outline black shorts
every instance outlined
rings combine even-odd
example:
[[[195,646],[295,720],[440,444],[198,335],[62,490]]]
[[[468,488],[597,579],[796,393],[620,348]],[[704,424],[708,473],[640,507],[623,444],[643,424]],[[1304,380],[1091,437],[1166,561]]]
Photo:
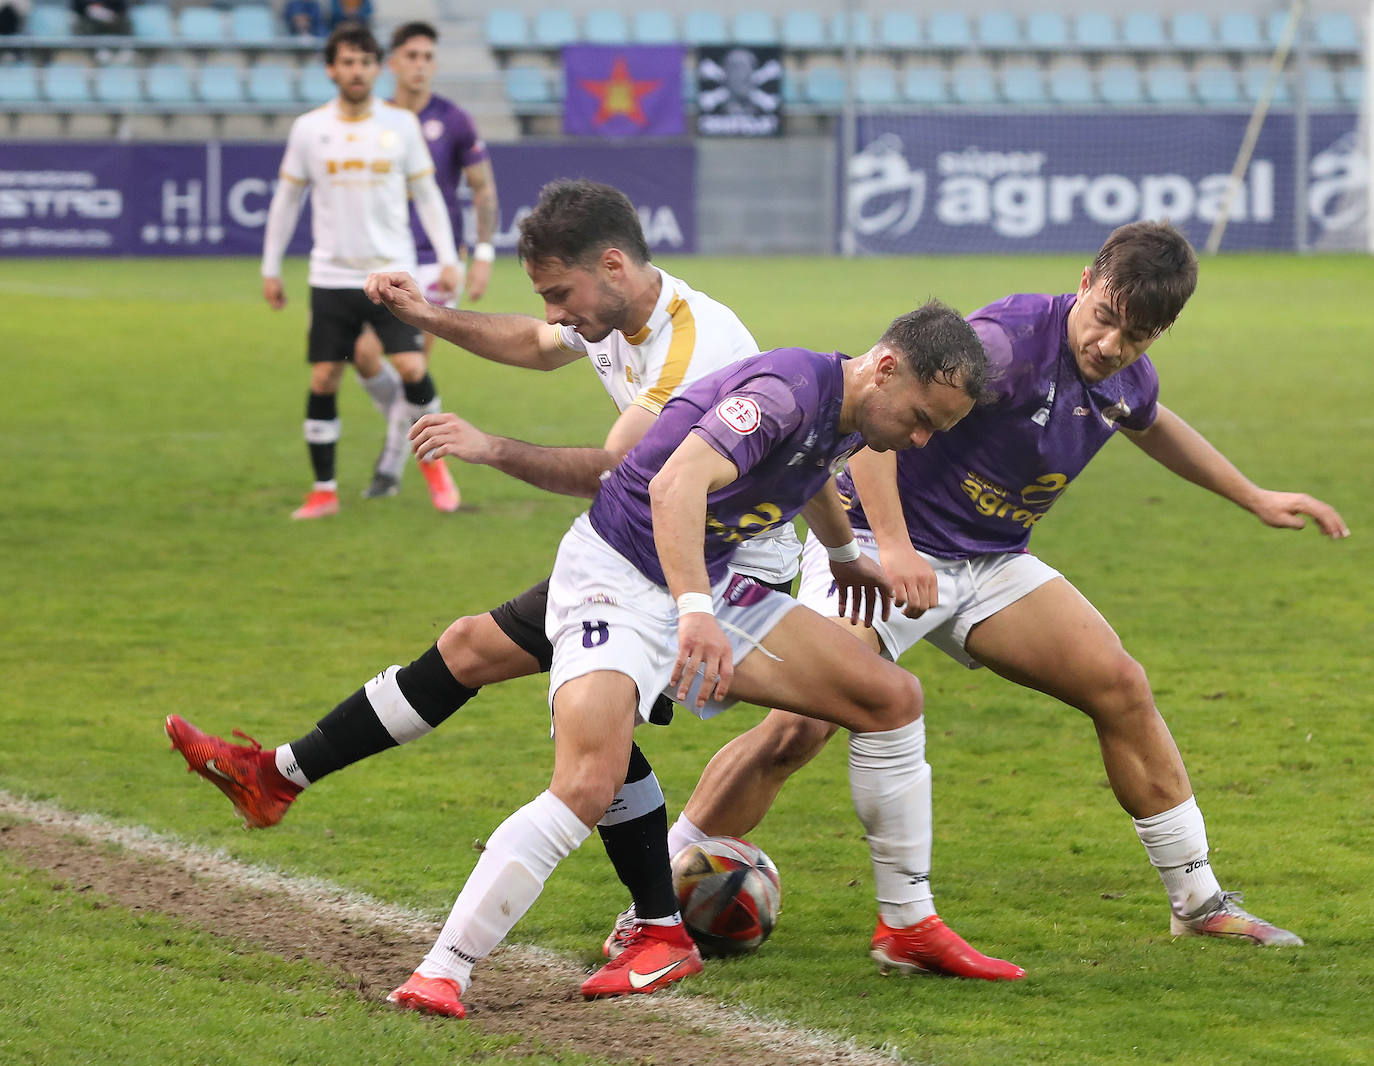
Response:
[[[351,361],[358,338],[366,325],[371,325],[379,338],[386,354],[423,351],[422,331],[400,321],[384,306],[372,303],[361,289],[330,289],[311,287],[311,314],[308,344],[308,359],[310,363]]]

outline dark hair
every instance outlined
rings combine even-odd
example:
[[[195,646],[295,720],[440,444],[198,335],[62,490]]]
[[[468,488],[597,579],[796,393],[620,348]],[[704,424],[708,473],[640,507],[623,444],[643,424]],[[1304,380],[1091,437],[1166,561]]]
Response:
[[[1197,258],[1187,239],[1168,222],[1140,221],[1121,226],[1112,232],[1099,251],[1089,271],[1092,282],[1101,281],[1110,300],[1124,316],[1128,327],[1155,336],[1171,326],[1194,291],[1197,280]]]
[[[959,313],[936,299],[931,299],[926,304],[893,320],[878,342],[901,353],[906,366],[923,385],[935,382],[957,386],[978,403],[984,399],[988,369],[986,355],[977,334]]]
[[[349,21],[340,24],[329,36],[324,46],[323,52],[326,65],[334,65],[340,45],[350,45],[359,50],[374,55],[380,63],[383,54],[381,46],[368,28],[360,23]]]
[[[517,254],[522,261],[558,260],[568,265],[584,265],[609,247],[618,248],[639,264],[650,262],[650,253],[635,207],[623,193],[608,185],[583,179],[561,179],[546,184],[541,190],[538,203],[521,223]]]
[[[390,39],[389,47],[394,52],[415,37],[424,37],[437,44],[438,32],[432,24],[421,21],[412,21],[403,24],[394,31]]]

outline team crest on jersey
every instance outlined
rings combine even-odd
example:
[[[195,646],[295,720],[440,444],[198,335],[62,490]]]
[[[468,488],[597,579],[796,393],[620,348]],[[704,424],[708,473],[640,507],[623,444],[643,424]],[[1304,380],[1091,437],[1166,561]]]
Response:
[[[725,424],[742,436],[751,434],[759,428],[761,418],[758,404],[750,397],[726,397],[716,408],[716,413]]]
[[[439,139],[443,135],[444,129],[444,125],[442,121],[436,118],[432,118],[425,121],[422,125],[422,130],[423,134],[428,141],[434,141]]]
[[[378,140],[379,146],[385,149],[395,146],[398,141],[398,136],[395,131],[387,129],[380,132],[378,136]]]

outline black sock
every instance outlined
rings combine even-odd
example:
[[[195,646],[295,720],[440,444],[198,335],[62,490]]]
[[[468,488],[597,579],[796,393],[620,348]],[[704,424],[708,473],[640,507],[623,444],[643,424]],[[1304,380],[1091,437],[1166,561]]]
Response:
[[[403,389],[406,401],[416,406],[422,407],[430,403],[438,394],[433,379],[427,371],[422,378],[415,382],[403,382]]]
[[[656,809],[633,819],[607,826],[597,825],[604,847],[621,881],[631,893],[638,918],[649,919],[669,917],[679,909],[673,888],[667,845],[666,805],[661,805]],[[652,768],[637,745],[633,743],[625,784],[632,784],[652,775]]]
[[[308,442],[308,449],[315,479],[319,482],[334,481],[335,471],[336,441],[322,443]],[[332,422],[338,419],[337,396],[333,394],[317,394],[313,392],[309,394],[306,411],[306,418],[311,421]]]

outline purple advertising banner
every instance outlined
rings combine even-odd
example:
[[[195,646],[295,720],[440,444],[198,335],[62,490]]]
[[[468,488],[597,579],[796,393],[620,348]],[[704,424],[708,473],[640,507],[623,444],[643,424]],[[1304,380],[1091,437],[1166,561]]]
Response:
[[[266,216],[283,151],[283,144],[114,144],[13,142],[0,145],[0,256],[87,255],[260,255]],[[695,250],[695,149],[689,145],[516,145],[490,145],[502,206],[501,229],[494,244],[502,251],[514,251],[519,222],[535,203],[542,184],[559,177],[588,177],[623,189],[638,209],[650,245],[655,251],[690,252]],[[311,243],[308,202],[289,249],[291,255],[307,254]]]
[[[565,88],[563,129],[566,134],[604,137],[679,136],[684,134],[683,66],[687,50],[682,46],[615,45],[570,45],[563,48]]]
[[[1141,218],[1168,218],[1201,246],[1220,212],[1248,116],[1241,114],[956,114],[866,115],[859,120],[856,152],[848,161],[849,201],[838,205],[839,221],[851,224],[858,251],[872,254],[1091,251],[1117,226]],[[1366,168],[1356,142],[1357,117],[1354,113],[1311,114],[1306,205],[1311,245],[1317,248],[1360,248],[1367,223]],[[1293,115],[1270,114],[1240,185],[1231,199],[1223,249],[1292,249],[1295,245],[1296,176]]]

